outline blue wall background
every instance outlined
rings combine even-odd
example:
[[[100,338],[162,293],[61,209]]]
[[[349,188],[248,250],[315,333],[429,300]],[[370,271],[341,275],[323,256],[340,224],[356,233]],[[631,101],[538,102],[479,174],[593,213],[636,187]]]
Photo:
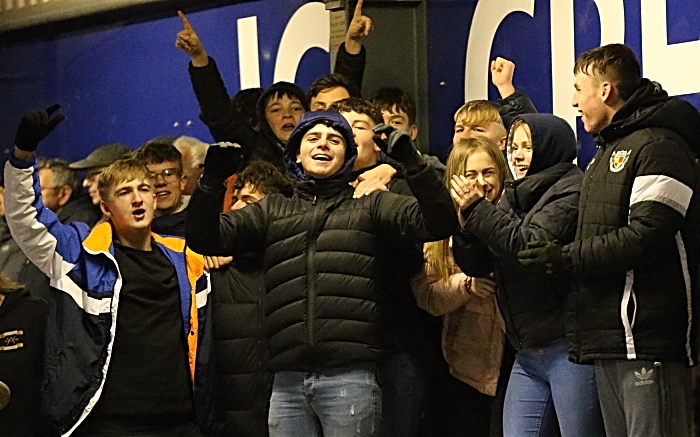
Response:
[[[429,73],[430,134],[434,152],[445,152],[451,142],[454,112],[464,103],[465,56],[470,28],[478,0],[428,0]],[[534,16],[519,12],[511,13],[501,23],[495,36],[491,51],[491,59],[500,56],[513,60],[516,64],[514,81],[517,88],[528,94],[541,112],[552,112],[552,80],[550,10],[550,0],[536,0]],[[668,44],[700,40],[700,3],[696,0],[666,0]],[[575,56],[599,46],[601,32],[598,8],[593,0],[574,0]],[[642,63],[641,0],[624,0],[625,28],[625,43],[634,49]],[[584,131],[579,118],[578,123],[578,136],[581,147],[578,164],[583,165],[589,161],[595,151],[595,146],[589,134]],[[697,94],[681,96],[700,108],[700,98]],[[496,88],[489,84],[489,100],[495,100],[499,98]],[[668,59],[667,62],[678,62],[681,69],[683,60]],[[573,75],[572,71],[570,90],[573,98]]]
[[[8,153],[13,143],[14,130],[23,112],[59,101],[68,118],[43,144],[39,152],[45,156],[60,156],[71,160],[80,159],[96,147],[111,142],[121,142],[135,148],[148,139],[161,135],[191,135],[210,142],[209,133],[198,118],[198,109],[187,71],[188,57],[174,46],[175,35],[182,28],[179,18],[173,17],[124,26],[61,35],[51,40],[0,45],[0,152]],[[465,57],[469,33],[477,0],[425,0],[427,4],[428,63],[428,89],[431,151],[439,154],[447,150],[451,141],[454,111],[464,102]],[[257,15],[261,83],[263,87],[271,85],[280,38],[289,19],[306,0],[259,0],[188,14],[210,54],[216,58],[230,94],[239,90],[236,19]],[[512,13],[501,22],[493,42],[490,57],[503,56],[516,61],[515,85],[529,95],[542,112],[552,112],[550,0],[536,0],[533,18],[523,13]],[[668,44],[700,40],[700,3],[696,0],[666,0]],[[599,45],[601,31],[597,6],[593,0],[575,0],[575,55]],[[329,54],[315,47],[308,51],[299,65],[296,82],[305,89],[317,77],[329,72]],[[641,59],[641,0],[625,0],[625,43],[631,46]],[[579,121],[580,163],[585,164],[595,150],[590,137],[581,129]],[[681,96],[700,108],[700,97],[694,94]],[[498,99],[496,88],[489,86],[489,99]],[[683,68],[682,60],[668,59]]]
[[[211,142],[209,132],[198,117],[198,108],[187,70],[189,57],[175,46],[176,35],[183,27],[176,15],[170,18],[102,30],[62,36],[52,40],[11,45],[0,49],[0,148],[6,155],[13,144],[15,128],[24,112],[59,102],[68,118],[42,143],[38,154],[50,157],[60,156],[70,160],[81,159],[97,146],[118,141],[134,148],[151,138],[162,135],[189,135]],[[263,0],[192,13],[188,16],[209,54],[216,59],[230,95],[240,89],[236,19],[256,15],[258,24],[261,87],[272,85],[278,45],[288,20],[306,0]],[[299,65],[296,82],[305,89],[319,76],[329,73],[329,55],[324,50],[315,48],[308,51]]]

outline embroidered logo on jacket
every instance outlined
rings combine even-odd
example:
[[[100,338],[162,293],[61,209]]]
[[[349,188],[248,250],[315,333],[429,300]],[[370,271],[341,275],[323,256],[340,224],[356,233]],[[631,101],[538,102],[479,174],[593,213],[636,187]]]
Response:
[[[649,369],[648,372],[645,367],[643,367],[640,372],[634,371],[635,376],[640,380],[636,382],[635,381],[635,386],[639,386],[652,384],[655,382],[651,379],[650,379],[654,371],[653,369]]]
[[[0,333],[0,352],[5,351],[17,349],[24,347],[22,340],[23,332],[22,330],[15,330],[7,332],[3,333]]]
[[[631,153],[631,149],[626,151],[622,150],[620,151],[614,152],[610,159],[610,171],[614,172],[618,172],[622,170],[628,160]]]

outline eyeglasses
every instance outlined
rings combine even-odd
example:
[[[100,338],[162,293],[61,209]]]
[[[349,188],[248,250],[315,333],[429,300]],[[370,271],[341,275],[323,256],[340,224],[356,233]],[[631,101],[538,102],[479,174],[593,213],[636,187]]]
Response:
[[[177,168],[167,168],[158,173],[152,172],[149,173],[151,178],[155,180],[160,176],[167,182],[171,182],[175,180],[180,177],[180,170]]]

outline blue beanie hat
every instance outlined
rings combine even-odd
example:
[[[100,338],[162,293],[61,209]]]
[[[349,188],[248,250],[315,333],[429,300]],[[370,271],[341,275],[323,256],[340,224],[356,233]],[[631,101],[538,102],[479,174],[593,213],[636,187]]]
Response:
[[[297,153],[299,150],[303,136],[313,127],[319,124],[326,124],[340,133],[343,137],[345,141],[345,163],[342,169],[332,177],[339,176],[349,176],[352,171],[355,160],[357,156],[357,146],[355,142],[353,130],[343,115],[336,111],[325,111],[314,111],[304,113],[288,139],[284,152],[284,158],[285,164],[290,175],[298,180],[308,180],[309,178],[304,172],[303,168],[297,162]]]

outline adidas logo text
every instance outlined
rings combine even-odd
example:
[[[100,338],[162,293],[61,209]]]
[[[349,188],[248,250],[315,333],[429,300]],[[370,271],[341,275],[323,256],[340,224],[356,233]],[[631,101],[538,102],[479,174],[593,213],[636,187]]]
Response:
[[[653,369],[649,369],[648,371],[643,367],[640,372],[634,371],[635,376],[640,380],[636,382],[635,381],[635,386],[640,386],[653,384],[655,382],[651,379],[650,379],[654,371]]]

